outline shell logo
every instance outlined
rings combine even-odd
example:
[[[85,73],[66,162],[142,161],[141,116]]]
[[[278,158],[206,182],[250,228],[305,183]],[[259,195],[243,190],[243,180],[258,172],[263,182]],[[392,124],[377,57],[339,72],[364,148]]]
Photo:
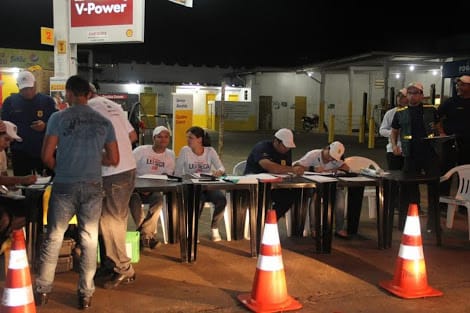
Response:
[[[132,37],[133,35],[133,30],[132,29],[128,29],[126,32],[126,36],[128,37]]]

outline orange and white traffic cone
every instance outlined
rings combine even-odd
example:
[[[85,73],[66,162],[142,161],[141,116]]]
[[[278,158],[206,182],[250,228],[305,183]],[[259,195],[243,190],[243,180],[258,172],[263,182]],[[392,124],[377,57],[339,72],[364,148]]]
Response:
[[[297,301],[288,295],[287,291],[284,268],[282,259],[280,242],[277,224],[276,212],[273,210],[268,210],[266,216],[266,221],[262,238],[260,251],[253,285],[251,293],[238,295],[238,299],[253,312],[270,312],[287,311],[301,309],[302,305]]]
[[[410,204],[404,229],[398,257],[395,269],[395,274],[392,281],[383,281],[379,283],[381,287],[398,296],[406,299],[430,297],[444,295],[441,291],[434,289],[428,285],[426,269],[423,251],[419,217],[417,204]]]
[[[8,270],[6,278],[2,301],[0,309],[0,313],[35,313],[36,309],[34,299],[30,273],[25,245],[25,239],[23,229],[18,230],[14,230],[12,236],[13,237],[12,242]]]

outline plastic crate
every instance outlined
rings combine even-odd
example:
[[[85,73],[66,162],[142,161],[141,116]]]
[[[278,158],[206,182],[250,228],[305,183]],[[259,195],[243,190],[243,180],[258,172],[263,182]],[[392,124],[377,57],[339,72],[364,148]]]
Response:
[[[56,270],[55,272],[57,273],[61,273],[69,271],[73,269],[73,258],[70,254],[69,256],[60,256],[58,259]]]
[[[60,252],[59,251],[59,256],[69,256],[72,254],[72,250],[75,246],[75,240],[71,238],[64,238]]]
[[[131,258],[131,262],[134,263],[138,263],[140,259],[140,232],[134,231],[128,231],[126,234],[126,252],[127,256]],[[98,263],[100,263],[100,256],[99,245],[98,248]]]

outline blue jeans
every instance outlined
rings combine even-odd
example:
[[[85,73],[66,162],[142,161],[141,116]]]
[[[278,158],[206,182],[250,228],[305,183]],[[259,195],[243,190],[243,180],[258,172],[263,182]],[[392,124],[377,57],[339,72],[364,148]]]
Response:
[[[45,239],[42,244],[40,258],[39,275],[36,280],[36,291],[42,293],[47,293],[51,292],[60,250],[61,249],[65,231],[67,230],[69,222],[73,215],[77,215],[79,238],[81,249],[79,272],[78,292],[86,296],[92,296],[95,289],[93,278],[96,270],[99,221],[101,214],[101,208],[103,196],[102,182],[81,182],[79,183],[54,183],[52,190],[49,204],[47,234]]]

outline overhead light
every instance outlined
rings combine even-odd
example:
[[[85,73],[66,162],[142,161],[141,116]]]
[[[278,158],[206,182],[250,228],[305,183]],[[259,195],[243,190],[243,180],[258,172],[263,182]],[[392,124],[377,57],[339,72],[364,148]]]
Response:
[[[438,72],[438,70],[432,70],[432,74],[433,76],[437,76]]]
[[[401,75],[399,74],[401,73],[396,73],[395,76],[396,79],[399,79]]]
[[[409,68],[410,71],[414,71],[415,70],[415,66],[414,65],[410,65]]]
[[[314,73],[313,71],[307,71],[307,75],[310,77],[312,77]]]

